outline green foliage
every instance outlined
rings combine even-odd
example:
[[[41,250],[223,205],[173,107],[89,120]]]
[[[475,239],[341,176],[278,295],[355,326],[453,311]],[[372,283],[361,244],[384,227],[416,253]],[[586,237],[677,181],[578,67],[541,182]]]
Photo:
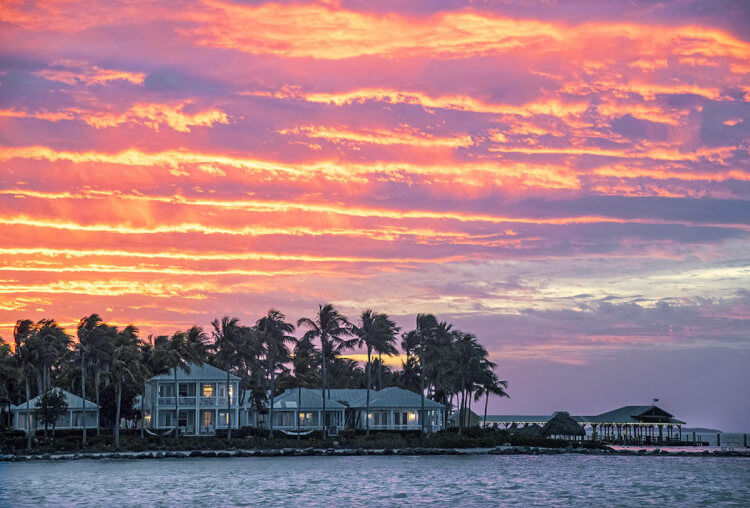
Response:
[[[65,415],[69,408],[64,393],[60,389],[52,388],[43,393],[36,404],[34,412],[35,417],[46,427],[50,426],[54,428],[59,418]]]

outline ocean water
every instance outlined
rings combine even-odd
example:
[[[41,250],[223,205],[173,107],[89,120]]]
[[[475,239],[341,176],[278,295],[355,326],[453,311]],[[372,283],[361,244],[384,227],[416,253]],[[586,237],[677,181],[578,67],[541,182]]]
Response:
[[[375,505],[395,506],[431,503],[454,506],[558,505],[597,506],[637,506],[645,504],[663,506],[750,505],[750,458],[665,457],[559,455],[555,456],[413,456],[349,457],[210,458],[146,460],[95,460],[0,463],[0,503],[4,506],[226,506],[253,505],[290,506],[352,506]]]

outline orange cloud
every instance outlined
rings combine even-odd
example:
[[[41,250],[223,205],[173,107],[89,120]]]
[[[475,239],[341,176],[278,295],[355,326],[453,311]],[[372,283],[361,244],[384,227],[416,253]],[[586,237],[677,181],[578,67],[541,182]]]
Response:
[[[547,115],[562,116],[582,113],[588,109],[588,102],[581,100],[577,101],[563,102],[558,99],[549,99],[531,102],[517,106],[505,104],[488,102],[476,97],[465,95],[446,95],[432,96],[423,92],[381,88],[363,88],[345,92],[329,93],[307,93],[290,89],[272,93],[268,92],[243,92],[244,95],[268,96],[283,99],[295,99],[318,103],[341,105],[371,101],[383,102],[393,104],[411,104],[421,106],[425,108],[444,109],[482,113],[525,116],[538,115]]]
[[[406,145],[430,148],[452,148],[469,147],[474,144],[470,135],[450,137],[436,136],[408,127],[392,130],[381,128],[354,130],[343,128],[309,125],[279,130],[280,134],[301,134],[310,138],[316,138],[336,142],[349,142],[382,145]]]
[[[145,73],[132,72],[120,70],[104,69],[97,66],[82,66],[76,69],[46,69],[33,73],[45,79],[62,82],[70,85],[83,84],[87,86],[101,85],[112,81],[123,80],[138,85],[143,84],[145,77]]]
[[[194,14],[192,18],[198,26],[181,30],[182,34],[195,40],[198,44],[260,54],[268,54],[296,58],[344,59],[370,55],[389,58],[418,56],[451,58],[514,52],[529,54],[563,54],[570,61],[585,57],[585,52],[602,52],[615,47],[621,51],[623,47],[622,41],[627,40],[638,62],[663,58],[664,54],[692,55],[699,51],[706,56],[727,55],[740,60],[750,58],[750,45],[726,33],[697,26],[651,26],[619,23],[593,22],[575,26],[524,19],[512,19],[478,11],[443,12],[424,18],[408,17],[395,14],[381,15],[337,9],[322,5],[285,4],[241,5],[217,1],[206,1],[213,10]]]
[[[189,103],[174,104],[136,103],[129,108],[123,113],[111,113],[104,111],[89,110],[78,108],[70,108],[57,112],[30,112],[14,110],[0,110],[0,117],[25,118],[33,118],[55,122],[57,121],[79,119],[96,128],[107,128],[129,123],[144,125],[154,130],[158,131],[161,125],[166,125],[179,132],[191,132],[190,127],[199,126],[209,127],[216,123],[221,124],[228,124],[229,120],[225,113],[216,109],[208,109],[194,113],[187,113],[183,110]]]

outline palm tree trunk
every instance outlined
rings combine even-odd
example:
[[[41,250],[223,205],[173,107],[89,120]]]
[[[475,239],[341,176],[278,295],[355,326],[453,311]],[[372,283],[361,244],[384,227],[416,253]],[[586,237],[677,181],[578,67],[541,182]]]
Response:
[[[100,408],[100,391],[99,387],[100,383],[100,371],[99,367],[96,367],[95,376],[95,387],[96,403],[98,408]],[[101,435],[100,434],[100,426],[101,425],[97,424],[97,436]]]
[[[367,351],[368,356],[367,367],[367,385],[366,408],[365,420],[366,424],[366,435],[369,436],[369,428],[370,406],[370,398],[371,376],[371,349],[372,349],[369,345]]]
[[[81,366],[82,378],[81,382],[82,392],[82,404],[83,408],[82,415],[83,422],[82,437],[82,446],[86,447],[87,443],[87,431],[86,408],[85,404],[86,400],[86,368],[85,355],[82,351],[81,358]]]
[[[484,398],[484,427],[487,428],[487,404],[489,404],[490,400],[490,393],[488,390]]]
[[[117,451],[120,447],[120,440],[119,425],[120,421],[121,401],[121,387],[122,383],[119,378],[116,383],[116,415],[114,428],[115,440],[115,448]]]
[[[145,437],[144,433],[145,431],[145,399],[146,383],[144,380],[141,401],[141,427],[140,431],[141,439]]]
[[[268,364],[270,383],[270,398],[269,421],[269,438],[273,438],[273,429],[274,423],[273,419],[274,411],[274,393],[275,383],[273,359],[273,355],[269,352]]]
[[[382,359],[382,353],[379,352],[378,356],[379,360],[378,373],[378,390],[382,390],[383,388],[382,373],[383,366]]]
[[[48,436],[48,410],[49,400],[47,396],[46,398],[46,391],[43,396],[44,398],[42,408],[43,406],[44,424],[44,438],[46,442],[46,440]]]
[[[24,373],[25,382],[26,402],[26,413],[27,435],[27,450],[31,450],[32,438],[32,428],[31,421],[30,404],[31,392],[28,373]]]
[[[301,398],[301,389],[299,385],[299,378],[298,380],[298,395],[297,408],[298,412],[296,420],[297,420],[297,441],[299,444],[300,438],[300,420]]]
[[[424,366],[423,357],[423,351],[420,354],[420,386],[421,406],[420,423],[421,427],[421,431],[423,434],[425,430],[424,419],[424,409],[425,405],[424,401],[425,395],[424,396],[425,386]]]
[[[322,432],[323,440],[327,440],[326,399],[326,384],[327,380],[326,375],[326,367],[325,344],[325,338],[324,334],[321,334],[321,342],[322,364],[322,420]]]
[[[226,385],[227,405],[227,439],[231,441],[231,421],[232,423],[231,414],[231,406],[230,383],[230,375],[227,367],[227,381]]]
[[[458,425],[458,434],[461,435],[462,431],[464,416],[464,398],[465,398],[463,389],[459,394],[459,407],[457,415]]]
[[[176,364],[174,368],[175,402],[176,413],[175,432],[175,437],[179,437],[179,393],[177,375],[177,370],[178,368]]]

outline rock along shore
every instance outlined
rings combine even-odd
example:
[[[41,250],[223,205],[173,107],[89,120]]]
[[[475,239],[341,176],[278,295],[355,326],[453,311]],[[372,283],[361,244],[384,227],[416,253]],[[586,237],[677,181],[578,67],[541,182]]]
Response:
[[[0,454],[0,462],[17,462],[35,460],[132,459],[194,458],[271,457],[330,456],[376,456],[399,455],[403,456],[428,455],[563,455],[567,454],[617,456],[649,456],[750,457],[750,449],[738,450],[711,450],[694,451],[659,449],[648,450],[618,449],[547,448],[516,446],[499,446],[495,448],[446,449],[428,448],[377,449],[332,448],[299,448],[172,451],[112,452],[49,453],[39,454]]]

